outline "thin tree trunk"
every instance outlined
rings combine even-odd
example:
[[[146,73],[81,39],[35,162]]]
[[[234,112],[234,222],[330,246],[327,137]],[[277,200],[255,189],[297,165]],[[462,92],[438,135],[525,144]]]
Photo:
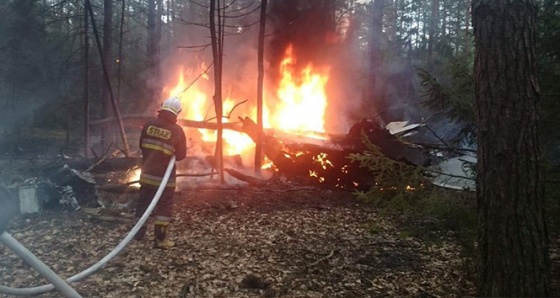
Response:
[[[466,53],[470,52],[470,26],[471,18],[470,20],[471,14],[471,7],[472,6],[468,5],[466,7],[465,20],[466,18],[465,24],[464,43],[464,52]]]
[[[389,0],[388,8],[386,9],[387,23],[387,37],[388,41],[392,44],[396,44],[397,36],[397,7],[396,0]]]
[[[126,156],[130,156],[130,150],[128,142],[122,121],[120,111],[115,101],[110,79],[104,60],[103,52],[100,39],[95,20],[93,16],[93,11],[90,0],[85,0],[86,8],[90,17],[91,22],[94,35],[99,54],[101,58],[101,62],[103,73],[103,77],[107,87],[111,104],[118,124],[124,148],[124,152]]]
[[[113,0],[104,0],[103,40],[103,58],[106,71],[109,78],[112,78],[113,71],[112,54],[112,29],[113,23],[112,19],[113,13]],[[104,84],[102,95],[102,114],[105,118],[110,116],[111,104],[110,91],[108,90],[109,86]],[[109,144],[108,138],[112,135],[111,131],[103,131],[102,144],[103,148]]]
[[[90,104],[89,100],[90,82],[89,40],[89,29],[88,10],[84,5],[84,32],[83,36],[84,46],[84,88],[83,92],[84,104],[84,156],[89,159],[91,145],[89,124],[90,118]]]
[[[117,103],[120,103],[121,99],[121,75],[123,60],[123,50],[122,52],[123,44],[124,28],[125,22],[126,0],[121,0],[121,11],[119,31],[119,43],[118,47],[117,70],[117,98],[116,96]]]
[[[161,30],[161,14],[162,10],[161,5],[161,0],[148,0],[147,39],[147,50],[149,74],[148,89],[148,100],[151,101],[160,97],[162,88],[161,83],[160,58],[159,54],[160,52]]]
[[[370,117],[381,121],[381,116],[379,112],[386,108],[383,99],[383,95],[381,91],[381,79],[380,72],[382,68],[382,63],[381,50],[383,26],[383,9],[385,4],[385,0],[375,0],[372,4],[372,17],[371,24],[370,47],[370,58],[368,78],[366,85],[366,100],[368,101],[370,109],[369,113]]]
[[[262,159],[262,155],[263,129],[263,95],[264,73],[264,40],[266,20],[267,0],[261,0],[260,21],[259,27],[258,46],[258,71],[257,94],[257,124],[259,128],[259,131],[256,144],[255,155],[255,164],[254,169],[256,174],[260,173]]]
[[[477,295],[484,297],[496,296],[541,297],[549,295],[549,277],[548,244],[544,210],[543,180],[540,165],[538,134],[538,112],[539,90],[537,79],[535,51],[536,5],[534,0],[474,0],[473,5],[473,16],[476,47],[475,61],[478,151],[477,188],[478,214],[478,242],[479,254]]]
[[[223,142],[222,138],[223,134],[223,127],[222,123],[223,119],[222,92],[222,55],[223,47],[222,43],[223,41],[220,16],[220,9],[219,0],[210,0],[210,10],[209,15],[212,50],[214,62],[215,82],[215,93],[213,98],[214,102],[218,127],[217,132],[216,150],[215,150],[217,170],[219,172],[221,184],[225,182],[223,166]],[[216,26],[216,19],[218,19],[218,26]]]
[[[430,66],[433,58],[433,51],[434,45],[437,41],[437,31],[439,20],[439,13],[440,1],[438,0],[432,0],[431,14],[429,24],[429,29],[428,52],[428,61]]]

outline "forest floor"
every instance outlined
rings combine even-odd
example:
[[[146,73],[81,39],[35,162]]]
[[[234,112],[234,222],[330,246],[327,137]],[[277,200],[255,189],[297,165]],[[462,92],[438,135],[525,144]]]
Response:
[[[447,296],[471,296],[474,292],[473,282],[465,277],[463,268],[465,260],[453,234],[443,229],[431,228],[430,241],[409,236],[392,217],[380,214],[375,208],[358,200],[349,192],[328,190],[282,183],[263,187],[201,187],[182,190],[176,194],[176,212],[171,232],[178,246],[167,251],[152,248],[153,231],[149,231],[147,240],[140,242],[134,241],[121,253],[95,274],[73,285],[85,297],[372,297],[395,296],[430,297]],[[90,266],[112,250],[133,226],[134,220],[131,208],[118,210],[104,210],[98,214],[81,211],[47,211],[34,215],[20,216],[12,221],[10,233],[62,276],[70,276]],[[0,246],[0,284],[15,287],[24,287],[43,284],[44,280],[4,246]],[[116,195],[111,199],[123,201],[137,194]],[[58,292],[49,292],[39,297],[59,297]],[[433,221],[425,221],[424,225],[437,226]]]
[[[149,230],[146,241],[133,241],[116,257],[94,274],[72,285],[85,297],[373,297],[466,297],[474,295],[474,254],[464,249],[465,239],[439,218],[416,216],[412,222],[397,214],[385,212],[356,198],[351,192],[307,186],[288,181],[275,180],[264,186],[233,185],[223,186],[210,183],[194,183],[179,186],[175,198],[175,214],[170,233],[177,246],[167,251],[152,248],[153,230]],[[134,205],[139,193],[134,191],[126,193],[99,192],[108,208],[83,208],[77,212],[70,208],[48,209],[36,214],[20,215],[10,222],[9,232],[61,276],[68,277],[78,273],[99,261],[123,239],[135,224]],[[25,287],[43,285],[45,280],[4,245],[0,245],[0,286]],[[560,293],[560,241],[557,233],[551,236],[551,258],[554,293]],[[0,181],[15,176],[13,154],[0,159]],[[20,160],[25,167],[34,166],[36,157]],[[61,297],[57,291],[51,291],[37,297]],[[457,193],[448,195],[452,200]],[[475,203],[471,194],[469,202]]]

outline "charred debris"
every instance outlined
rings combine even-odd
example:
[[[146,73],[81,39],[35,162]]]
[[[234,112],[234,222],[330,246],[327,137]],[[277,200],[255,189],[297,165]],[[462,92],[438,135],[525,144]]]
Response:
[[[265,177],[243,167],[243,163],[240,156],[224,156],[227,166],[224,170],[233,180],[254,186],[265,187],[279,178],[300,185],[319,187],[330,189],[366,190],[376,185],[376,174],[348,157],[353,154],[364,154],[367,150],[364,137],[386,157],[400,164],[410,167],[421,168],[429,180],[435,185],[460,190],[474,190],[473,167],[477,163],[474,151],[445,148],[445,146],[422,143],[417,140],[429,139],[427,135],[434,132],[419,124],[410,124],[406,122],[392,122],[383,127],[370,120],[362,120],[351,127],[347,134],[335,135],[322,134],[317,137],[304,137],[275,130],[265,130],[263,141],[263,153],[268,161],[268,169],[262,170],[272,174]],[[2,188],[14,197],[19,196],[21,213],[31,213],[53,206],[63,206],[76,210],[85,207],[104,207],[104,203],[99,198],[99,191],[125,192],[129,190],[136,181],[131,173],[139,167],[140,157],[126,157],[118,151],[95,158],[88,159],[59,155],[57,160],[41,165],[31,162],[21,167],[10,177],[4,177],[3,181],[11,181]],[[195,163],[206,170],[200,172],[186,171],[179,166],[178,177],[187,180],[192,176],[212,181],[216,173],[213,156],[188,156],[186,165]],[[239,118],[239,122],[228,127],[245,133],[256,142],[259,128],[254,121],[247,118]],[[131,121],[137,121],[136,117],[130,117]]]

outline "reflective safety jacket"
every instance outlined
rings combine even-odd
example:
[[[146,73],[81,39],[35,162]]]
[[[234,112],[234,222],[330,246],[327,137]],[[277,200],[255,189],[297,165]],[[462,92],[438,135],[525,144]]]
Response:
[[[166,111],[160,111],[158,117],[147,122],[143,127],[140,140],[140,146],[142,153],[142,161],[140,183],[143,186],[153,187],[158,188],[162,180],[172,155],[176,154],[176,160],[179,161],[186,157],[186,138],[183,130],[176,122],[175,116]],[[171,188],[175,188],[176,174],[176,168],[174,167],[166,187]]]

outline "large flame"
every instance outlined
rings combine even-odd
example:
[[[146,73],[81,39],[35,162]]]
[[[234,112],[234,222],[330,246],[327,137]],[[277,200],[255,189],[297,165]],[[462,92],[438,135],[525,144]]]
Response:
[[[198,75],[193,71],[185,71],[184,67],[180,67],[177,76],[177,81],[172,88],[164,88],[164,92],[166,96],[178,96],[182,102],[183,108],[183,112],[179,115],[182,119],[186,119],[196,121],[203,121],[216,122],[214,115],[214,107],[212,98],[209,94],[211,93],[203,91],[202,84],[198,83],[187,82],[186,77],[193,80],[195,75]],[[223,134],[224,144],[224,154],[229,155],[241,154],[250,149],[253,142],[247,135],[234,131],[224,130]],[[201,135],[202,141],[213,144],[216,140],[217,132],[213,130],[203,129],[198,129]],[[234,108],[235,101],[229,98],[223,101],[223,110],[227,112]],[[222,122],[229,122],[229,118],[224,118]],[[198,71],[205,68],[203,64]],[[208,79],[206,75],[201,78]]]
[[[293,49],[291,45],[285,51],[286,56],[282,61],[280,65],[281,78],[277,92],[279,101],[274,103],[267,102],[268,114],[265,118],[265,125],[274,128],[291,131],[296,131],[301,133],[318,132],[325,132],[324,126],[325,122],[325,112],[327,104],[326,84],[328,80],[328,69],[323,73],[317,72],[310,63],[298,73],[296,71],[296,60],[293,54]]]
[[[264,98],[263,119],[264,127],[296,132],[310,136],[312,132],[324,132],[325,116],[325,110],[327,106],[327,95],[325,89],[328,78],[328,70],[321,72],[316,71],[311,64],[296,72],[296,62],[291,45],[285,51],[286,56],[282,61],[279,69],[281,77],[277,90],[266,93],[276,94],[276,98]],[[188,85],[206,68],[202,64],[199,69],[187,70],[180,66],[175,81],[163,90],[165,96],[179,96],[183,105],[183,111],[180,115],[181,118],[191,120],[216,122],[212,97],[213,90],[206,80],[199,80],[190,86]],[[239,154],[244,155],[253,151],[255,144],[246,134],[225,129],[223,134],[224,144],[224,154],[229,155]],[[229,98],[224,98],[223,105],[224,116],[234,109],[235,115],[248,116],[256,120],[256,107],[249,107],[245,104],[235,107],[241,100]],[[216,142],[216,130],[199,129],[203,141],[212,144]],[[224,118],[222,122],[230,122],[230,118]]]

